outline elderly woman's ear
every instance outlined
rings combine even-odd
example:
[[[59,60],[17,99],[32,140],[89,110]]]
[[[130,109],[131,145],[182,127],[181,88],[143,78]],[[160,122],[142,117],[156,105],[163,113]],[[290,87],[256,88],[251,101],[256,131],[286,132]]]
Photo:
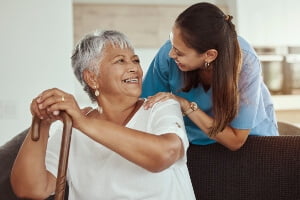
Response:
[[[91,88],[99,87],[98,86],[97,77],[95,73],[89,70],[84,70],[83,73],[83,78],[86,84]]]

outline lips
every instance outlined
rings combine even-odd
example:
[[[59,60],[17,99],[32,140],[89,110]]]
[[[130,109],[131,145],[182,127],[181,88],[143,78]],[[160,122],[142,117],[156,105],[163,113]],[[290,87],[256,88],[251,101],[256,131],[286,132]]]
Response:
[[[179,68],[184,68],[184,65],[183,65],[179,62],[175,60],[175,62]]]
[[[137,78],[130,78],[122,80],[122,82],[127,83],[139,83],[139,79]]]
[[[181,65],[181,63],[179,61],[175,60],[175,62],[177,65]]]

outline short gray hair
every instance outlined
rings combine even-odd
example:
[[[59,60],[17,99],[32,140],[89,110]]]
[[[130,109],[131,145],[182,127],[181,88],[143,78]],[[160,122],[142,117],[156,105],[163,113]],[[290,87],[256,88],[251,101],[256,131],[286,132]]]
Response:
[[[92,102],[96,101],[96,98],[92,89],[85,82],[83,78],[83,71],[87,69],[96,73],[97,75],[99,72],[99,66],[101,61],[103,57],[103,52],[106,46],[109,44],[113,45],[115,47],[128,48],[134,51],[134,49],[127,37],[122,33],[117,31],[111,30],[101,31],[101,32],[97,31],[91,34],[85,35],[77,44],[74,49],[71,57],[72,65],[73,70],[76,77],[83,87],[83,88],[88,94]]]

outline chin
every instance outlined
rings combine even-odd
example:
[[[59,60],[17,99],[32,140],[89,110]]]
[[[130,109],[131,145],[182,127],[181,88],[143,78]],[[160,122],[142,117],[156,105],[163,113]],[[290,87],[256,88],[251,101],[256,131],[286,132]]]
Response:
[[[140,91],[137,95],[138,99],[139,97],[140,99],[141,93]]]
[[[130,95],[133,97],[140,98],[141,94],[141,91],[137,92],[135,92]]]
[[[185,67],[178,66],[179,69],[183,72],[191,71],[191,70]]]

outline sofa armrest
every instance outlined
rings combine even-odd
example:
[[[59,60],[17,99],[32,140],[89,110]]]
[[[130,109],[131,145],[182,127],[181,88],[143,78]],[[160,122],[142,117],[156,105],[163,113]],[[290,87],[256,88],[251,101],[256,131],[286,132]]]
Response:
[[[249,136],[243,147],[239,150],[233,152],[218,143],[204,146],[191,145],[188,150],[188,166],[195,193],[197,199],[230,200],[244,200],[287,199],[300,199],[300,136]]]
[[[0,147],[0,196],[0,200],[21,200],[14,193],[11,186],[10,181],[10,175],[11,171],[14,161],[23,142],[27,134],[29,129],[25,130],[14,137],[5,144],[1,146]],[[63,199],[68,199],[68,183],[67,183],[65,191],[65,198]],[[51,195],[53,196],[49,196],[46,200],[53,200],[55,196]]]
[[[0,161],[1,159],[0,166],[0,173],[1,171],[0,180],[0,199],[11,200],[16,200],[18,199],[13,192],[11,187],[10,180],[10,175],[12,166],[14,162],[15,158],[18,153],[20,147],[28,131],[28,128],[21,133],[17,135],[5,144],[0,147]]]

